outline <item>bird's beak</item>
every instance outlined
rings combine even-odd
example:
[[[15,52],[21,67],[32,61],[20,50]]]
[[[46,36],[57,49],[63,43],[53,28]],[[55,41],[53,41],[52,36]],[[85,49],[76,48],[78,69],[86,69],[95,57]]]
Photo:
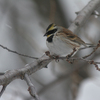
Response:
[[[47,36],[47,33],[45,33],[44,36]]]

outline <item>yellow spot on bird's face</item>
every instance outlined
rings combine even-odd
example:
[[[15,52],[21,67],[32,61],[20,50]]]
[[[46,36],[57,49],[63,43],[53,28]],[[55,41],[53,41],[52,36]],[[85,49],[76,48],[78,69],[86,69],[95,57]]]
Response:
[[[48,37],[47,38],[51,36],[51,34],[46,36]]]
[[[53,25],[47,30],[49,31],[54,29],[55,27],[54,28],[55,24],[51,24]]]

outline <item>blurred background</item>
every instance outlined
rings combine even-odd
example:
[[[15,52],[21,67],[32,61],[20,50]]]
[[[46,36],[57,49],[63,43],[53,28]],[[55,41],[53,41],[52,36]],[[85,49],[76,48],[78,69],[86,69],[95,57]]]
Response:
[[[41,57],[48,49],[46,45],[46,37],[43,37],[46,31],[46,29],[50,23],[55,23],[64,27],[68,28],[73,21],[76,17],[77,16],[74,12],[78,12],[84,7],[85,7],[90,0],[0,0],[0,44],[10,49],[18,52],[24,54],[35,57]],[[58,62],[52,61],[48,66],[48,68],[44,68],[39,71],[38,71],[30,76],[31,79],[41,100],[100,100],[100,72],[92,65],[90,65],[84,62],[78,61],[73,64],[69,64],[68,62],[62,60]],[[9,70],[16,69],[24,67],[26,63],[30,63],[35,60],[33,59],[32,59],[20,56],[16,54],[14,54],[0,47],[0,72],[3,72]],[[86,42],[94,44],[94,45],[97,44],[100,38],[100,18],[96,16],[92,15],[91,15],[87,22],[85,24],[80,30],[77,34],[78,36]],[[25,81],[17,79],[10,83],[6,89],[6,90],[0,99],[1,100],[33,100],[28,91],[27,92],[28,87]],[[92,59],[100,62],[100,49],[99,49],[88,59]],[[87,50],[83,50],[79,52],[75,55],[77,57],[84,56],[88,54],[93,50],[89,49]],[[78,70],[73,73],[67,77],[66,74],[71,70],[78,66],[84,66]],[[98,8],[97,11],[100,12],[100,8]]]

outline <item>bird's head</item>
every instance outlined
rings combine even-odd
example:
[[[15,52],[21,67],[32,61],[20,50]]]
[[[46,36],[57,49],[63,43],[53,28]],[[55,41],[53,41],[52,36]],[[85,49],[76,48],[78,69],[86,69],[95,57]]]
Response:
[[[47,38],[51,36],[52,34],[53,36],[55,32],[56,33],[58,29],[57,25],[53,23],[51,24],[47,27],[46,32],[44,35],[45,36],[47,36]]]

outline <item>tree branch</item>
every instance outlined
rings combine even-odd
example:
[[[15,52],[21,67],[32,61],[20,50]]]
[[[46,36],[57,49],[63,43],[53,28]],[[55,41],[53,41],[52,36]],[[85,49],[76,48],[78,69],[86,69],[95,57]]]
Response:
[[[1,97],[5,90],[7,86],[8,85],[3,85],[3,86],[0,92],[0,97]]]
[[[60,59],[58,60],[62,59],[60,60],[67,60],[65,59],[70,60],[81,60],[89,63],[90,64],[96,65],[94,66],[99,70],[100,70],[97,65],[98,64],[100,64],[100,62],[96,62],[92,60],[87,60],[82,57],[83,58],[75,58],[71,57],[67,59],[66,57],[59,57],[57,58],[53,57],[49,57],[44,54],[42,57],[29,64],[25,65],[25,67],[20,69],[14,70],[10,70],[6,72],[5,73],[5,74],[0,76],[0,85],[3,85],[8,84],[13,80],[17,78],[23,79],[25,75],[26,74],[30,75],[35,72],[43,68],[48,65],[51,61],[55,59],[55,60]]]
[[[6,47],[0,44],[0,48],[1,47],[4,49],[8,50],[8,51],[21,56],[30,58],[34,59],[38,59],[38,58],[27,55],[19,53],[10,49],[9,49]]]
[[[100,46],[100,39],[99,42],[92,52],[88,55],[83,57],[84,59],[92,55]]]
[[[7,86],[9,83],[18,78],[23,79],[25,78],[25,74],[27,77],[27,75],[31,75],[33,73],[43,68],[49,64],[53,59],[54,61],[54,57],[49,57],[44,54],[43,56],[37,59],[33,62],[29,64],[25,65],[26,66],[20,69],[14,70],[10,70],[4,73],[6,74],[2,75],[4,74],[0,75],[0,85]],[[77,17],[74,22],[70,25],[69,29],[74,33],[78,32],[79,29],[89,17],[92,13],[98,6],[100,4],[100,0],[93,0],[89,2],[87,6],[80,11]],[[100,62],[96,62],[92,60],[88,60],[81,58],[68,58],[68,60],[81,60],[89,63],[95,65],[95,66],[99,71],[100,69],[99,69],[97,64],[100,64]],[[10,52],[16,53],[16,54],[20,55],[19,53],[18,53],[15,51],[13,51],[1,45],[0,45],[1,47],[9,51]],[[60,57],[57,59],[66,59],[66,57],[64,58],[65,57]],[[1,92],[3,93],[5,89],[5,88],[4,86]],[[25,79],[28,81],[28,78]],[[73,72],[73,71],[68,74],[71,75],[69,74]],[[21,56],[23,55],[21,54],[21,55]]]
[[[21,68],[22,69],[12,70],[6,71],[5,74],[0,76],[0,85],[3,85],[8,84],[15,79],[19,78],[22,79],[23,79],[25,74],[31,75],[33,73],[43,68],[47,65],[49,64],[47,63],[50,63],[53,59],[50,58],[44,54],[43,56],[33,62],[29,64],[26,64],[25,67]]]
[[[86,21],[92,13],[93,11],[94,13],[94,11],[100,4],[100,0],[91,0],[78,14],[76,18],[72,24],[70,25],[69,30],[70,30],[74,33],[76,34],[79,30],[79,29]]]
[[[70,70],[64,75],[61,76],[52,82],[46,85],[41,89],[38,91],[38,95],[40,95],[44,93],[48,90],[52,88],[58,84],[59,84],[65,80],[68,79],[69,76],[72,75],[72,74],[80,69],[82,69],[82,67],[86,67],[87,65],[87,63],[79,63],[77,67],[77,64]],[[94,58],[99,56],[100,54],[96,54],[96,56],[93,56],[92,59],[94,59]],[[82,65],[84,66],[81,66]]]
[[[25,73],[25,78],[24,79],[29,87],[28,90],[31,96],[36,100],[40,100],[39,97],[36,92],[35,87],[32,83],[28,75],[26,74]]]

